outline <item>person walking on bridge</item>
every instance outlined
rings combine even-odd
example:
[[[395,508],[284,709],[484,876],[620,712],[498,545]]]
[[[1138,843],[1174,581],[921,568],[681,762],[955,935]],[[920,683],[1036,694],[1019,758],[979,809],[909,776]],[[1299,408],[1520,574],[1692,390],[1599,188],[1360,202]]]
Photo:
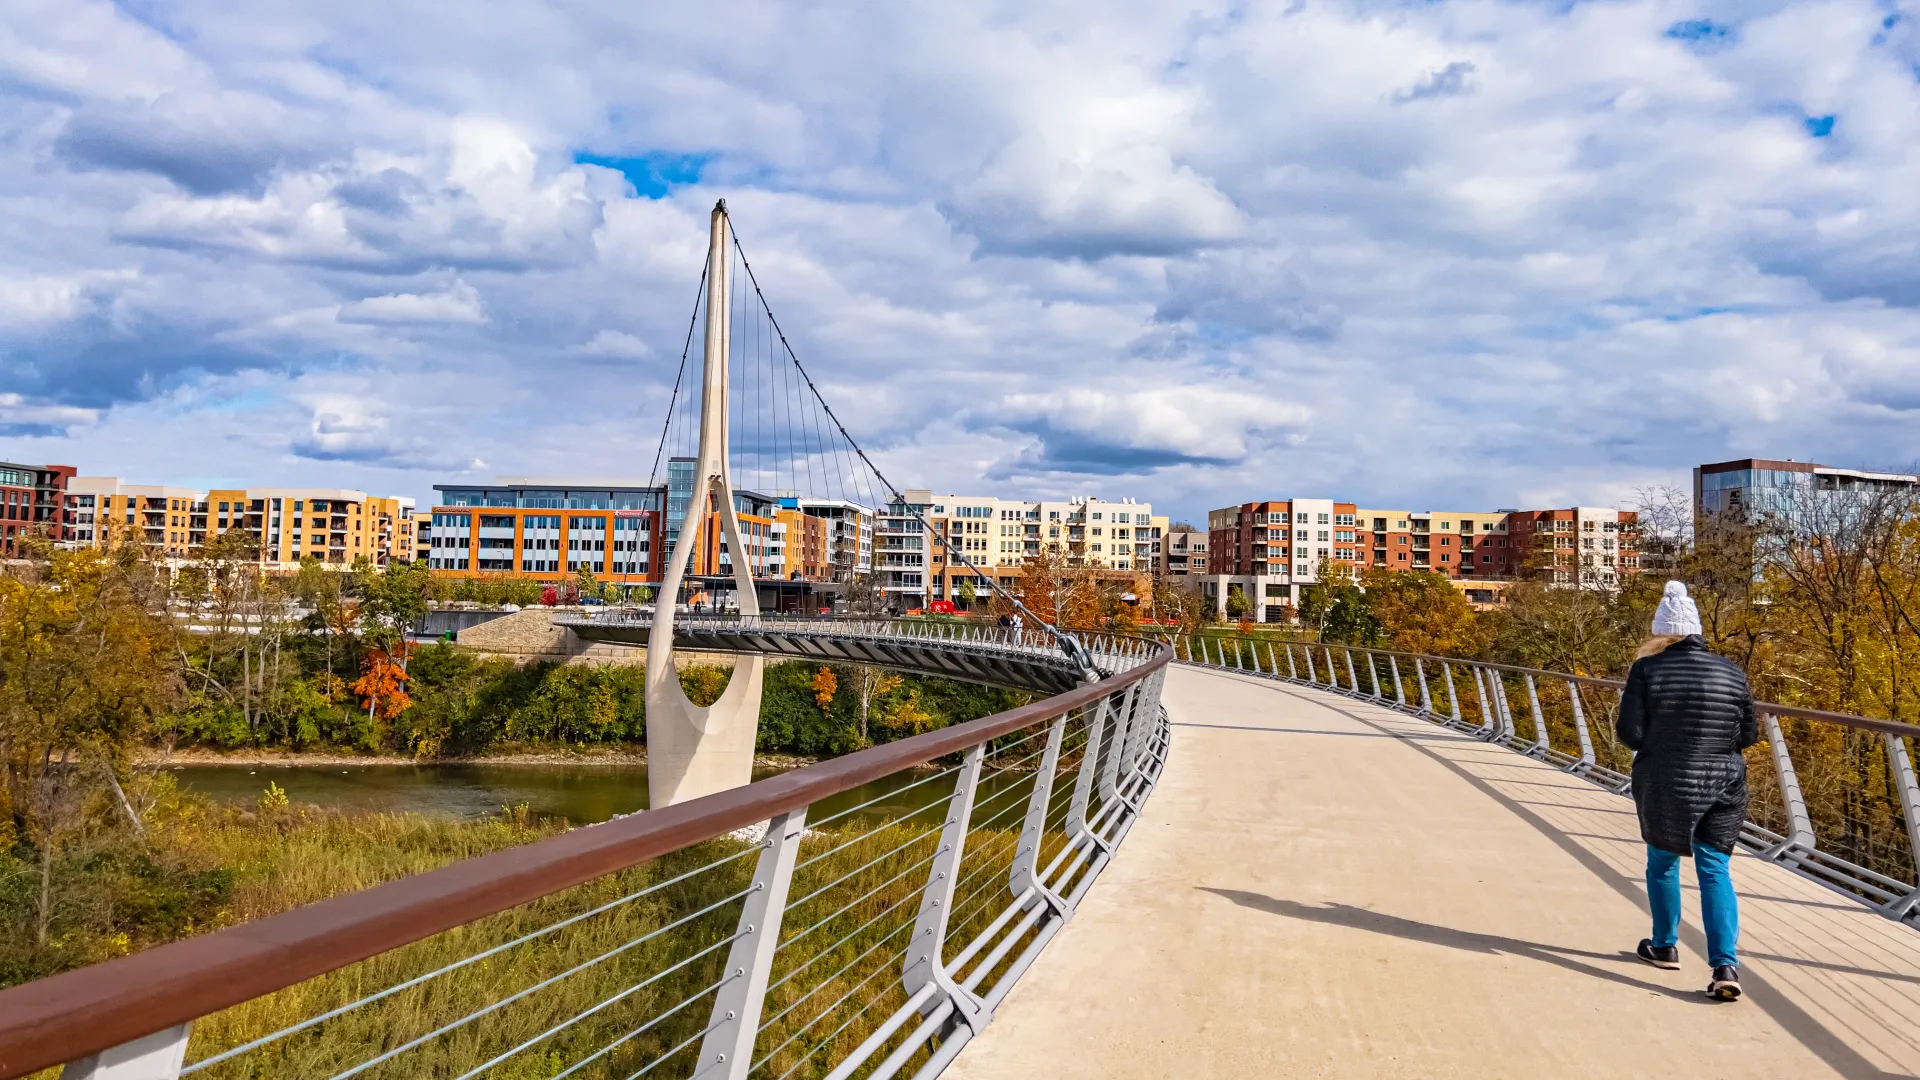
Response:
[[[1669,581],[1651,626],[1653,636],[1641,645],[1621,698],[1617,729],[1620,741],[1637,752],[1632,769],[1632,789],[1647,855],[1646,874],[1654,936],[1640,942],[1636,955],[1659,968],[1679,969],[1677,941],[1681,910],[1679,861],[1691,853],[1696,867],[1712,977],[1706,993],[1728,1002],[1739,998],[1737,901],[1728,865],[1748,808],[1747,771],[1742,751],[1757,741],[1756,717],[1749,683],[1738,665],[1707,650],[1696,606],[1681,582]]]

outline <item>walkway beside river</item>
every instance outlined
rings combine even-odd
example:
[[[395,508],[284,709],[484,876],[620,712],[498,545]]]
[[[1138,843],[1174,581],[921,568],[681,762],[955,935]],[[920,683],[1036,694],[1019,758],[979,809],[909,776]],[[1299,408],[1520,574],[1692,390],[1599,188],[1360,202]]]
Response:
[[[1920,1074],[1920,935],[1781,867],[1742,857],[1733,864],[1742,902],[1745,1001],[1720,1005],[1701,994],[1707,980],[1691,864],[1684,869],[1687,908],[1679,973],[1643,966],[1630,951],[1647,932],[1641,848],[1631,803],[1545,765],[1370,704],[1252,678],[1174,668],[1166,689],[1174,741],[1167,770],[1125,847],[1065,929],[946,1075],[952,1079],[1193,1077],[1910,1077]]]

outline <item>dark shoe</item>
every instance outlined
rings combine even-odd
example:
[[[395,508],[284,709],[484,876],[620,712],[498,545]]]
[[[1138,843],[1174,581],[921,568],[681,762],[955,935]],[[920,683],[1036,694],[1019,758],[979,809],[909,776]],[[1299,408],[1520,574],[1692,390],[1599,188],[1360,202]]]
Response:
[[[1668,970],[1678,970],[1680,966],[1677,946],[1658,947],[1653,945],[1651,939],[1643,939],[1639,944],[1635,954],[1642,960],[1656,967]]]
[[[1714,967],[1712,979],[1707,989],[1707,993],[1718,1000],[1727,1001],[1737,1000],[1741,995],[1742,991],[1739,981],[1737,968],[1733,966]]]

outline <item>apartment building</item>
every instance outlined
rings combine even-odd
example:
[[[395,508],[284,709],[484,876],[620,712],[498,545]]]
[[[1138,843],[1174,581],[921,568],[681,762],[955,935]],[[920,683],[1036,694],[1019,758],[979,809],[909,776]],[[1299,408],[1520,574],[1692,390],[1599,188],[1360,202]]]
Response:
[[[1362,550],[1355,566],[1440,572],[1451,578],[1511,577],[1519,565],[1506,537],[1508,511],[1423,511],[1362,509],[1356,515]]]
[[[1581,507],[1554,510],[1424,511],[1364,508],[1330,500],[1293,499],[1251,502],[1210,512],[1207,567],[1203,588],[1223,614],[1229,594],[1236,589],[1248,599],[1255,621],[1280,621],[1299,603],[1301,588],[1320,581],[1355,577],[1366,568],[1436,572],[1459,582],[1504,581],[1539,576],[1558,584],[1597,588],[1617,586],[1621,575],[1639,572],[1636,513]]]
[[[0,556],[13,556],[20,552],[22,539],[38,531],[57,543],[66,540],[64,508],[64,489],[75,473],[74,467],[63,465],[31,465],[0,461]]]
[[[1607,588],[1617,585],[1623,576],[1640,573],[1637,513],[1609,508],[1574,507],[1561,509],[1507,512],[1508,531],[1520,562],[1516,569],[1516,577],[1536,577],[1556,584],[1588,588]]]
[[[783,492],[780,502],[821,523],[826,556],[824,572],[818,577],[809,579],[825,582],[845,583],[872,573],[876,522],[874,510],[846,500],[813,498]]]
[[[1287,499],[1250,502],[1209,512],[1207,570],[1202,589],[1215,600],[1217,610],[1224,613],[1228,596],[1237,588],[1251,603],[1256,621],[1281,621],[1286,610],[1298,606],[1301,588],[1327,578],[1353,576],[1363,555],[1356,504],[1325,499]]]
[[[797,500],[781,498],[776,501],[775,519],[785,530],[784,569],[788,578],[815,581],[829,581],[832,567],[827,542],[827,524],[824,519],[807,514],[796,505]]]
[[[878,585],[897,607],[918,607],[935,600],[957,600],[966,584],[982,595],[995,583],[1011,589],[1027,559],[1049,553],[1117,574],[1151,574],[1164,553],[1167,518],[1153,515],[1150,505],[1130,499],[1111,501],[1090,497],[1053,501],[1010,500],[987,496],[934,495],[929,489],[909,489],[895,495],[878,519],[873,566]]]
[[[64,497],[65,543],[71,546],[102,546],[127,538],[137,539],[156,555],[177,561],[197,557],[212,539],[236,530],[245,533],[255,558],[264,566],[292,568],[308,557],[346,568],[363,557],[378,566],[415,557],[415,501],[407,497],[378,497],[353,489],[276,487],[203,490],[176,486],[127,484],[116,477],[74,477],[67,483]]]
[[[674,486],[586,482],[534,477],[508,477],[489,485],[435,485],[440,494],[429,523],[428,565],[435,574],[448,577],[491,576],[522,578],[557,584],[588,572],[599,582],[628,587],[657,585],[663,579],[672,544],[666,512]],[[763,610],[803,610],[813,581],[824,581],[831,564],[830,523],[811,517],[799,523],[804,547],[790,559],[788,542],[799,507],[784,507],[777,498],[738,488],[733,495],[743,553]],[[723,532],[719,510],[708,507],[688,574],[684,602],[719,609],[734,607],[733,551]],[[671,530],[676,535],[694,509],[690,489]]]
[[[1166,531],[1159,571],[1164,575],[1186,576],[1206,573],[1208,562],[1208,533],[1198,529],[1187,523],[1177,523],[1169,526]]]
[[[428,567],[438,575],[462,577],[481,574],[560,582],[588,569],[599,580],[623,584],[646,584],[659,581],[662,569],[665,487],[575,482],[533,477],[505,477],[490,485],[434,485],[439,495],[429,521]],[[712,560],[695,567],[711,573]],[[755,522],[771,526],[770,517]]]

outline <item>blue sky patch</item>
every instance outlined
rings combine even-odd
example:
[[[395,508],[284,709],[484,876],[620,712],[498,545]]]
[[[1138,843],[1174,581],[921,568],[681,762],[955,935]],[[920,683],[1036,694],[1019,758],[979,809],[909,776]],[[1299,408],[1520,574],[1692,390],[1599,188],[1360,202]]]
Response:
[[[656,200],[667,195],[673,187],[698,183],[704,168],[712,159],[711,154],[678,154],[656,151],[636,156],[605,156],[579,151],[574,154],[574,163],[600,166],[620,172],[632,185],[639,196]]]
[[[1710,51],[1734,44],[1735,30],[1732,26],[1704,19],[1677,21],[1666,29],[1664,36],[1683,42],[1696,51]]]
[[[1809,135],[1815,138],[1822,138],[1829,137],[1832,133],[1836,120],[1834,114],[1816,117],[1807,117],[1804,122]]]

